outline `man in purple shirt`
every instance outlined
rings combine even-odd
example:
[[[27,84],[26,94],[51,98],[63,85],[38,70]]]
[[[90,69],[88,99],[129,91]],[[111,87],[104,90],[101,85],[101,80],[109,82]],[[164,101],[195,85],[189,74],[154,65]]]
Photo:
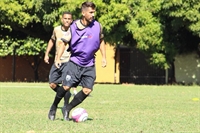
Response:
[[[100,51],[102,55],[102,67],[106,67],[107,62],[106,61],[106,56],[105,43],[103,39],[102,28],[100,23],[95,20],[94,19],[95,8],[96,8],[95,4],[91,2],[84,2],[81,7],[82,17],[81,19],[74,21],[72,25],[70,26],[71,32],[71,38],[70,47],[71,53],[70,60],[67,65],[66,68],[66,75],[64,79],[63,78],[63,83],[61,87],[58,88],[56,96],[52,105],[49,111],[48,118],[49,116],[50,120],[54,120],[55,118],[57,107],[60,101],[65,94],[65,93],[69,91],[71,87],[75,87],[79,84],[81,84],[82,88],[82,90],[78,92],[70,103],[62,108],[62,111],[64,120],[69,121],[69,114],[70,110],[78,105],[92,92],[95,79],[96,79],[95,58],[95,54],[100,48]],[[60,49],[55,64],[58,68],[61,64],[60,57],[64,51],[64,45]],[[65,42],[65,38],[61,39]]]

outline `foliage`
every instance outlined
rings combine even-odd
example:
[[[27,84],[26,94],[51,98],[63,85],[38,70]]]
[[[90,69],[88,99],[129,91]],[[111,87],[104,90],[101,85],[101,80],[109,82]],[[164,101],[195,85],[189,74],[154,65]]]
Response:
[[[200,8],[200,4],[198,0],[183,0],[185,1],[179,0],[173,0],[173,2],[169,1],[163,1],[163,4],[161,13],[162,23],[164,28],[165,38],[164,36],[166,43],[167,41],[170,47],[172,44],[179,53],[183,53],[192,51],[197,50],[198,44],[200,41],[200,16],[199,12]]]
[[[25,40],[21,40],[19,41],[24,43],[25,44],[21,45],[21,47],[16,50],[19,56],[20,55],[40,55],[38,54],[42,51],[45,51],[46,49],[46,45],[44,45],[44,41],[43,41],[39,39],[31,38],[30,37]],[[35,45],[36,44],[38,45]]]
[[[173,62],[175,56],[179,53],[183,53],[196,50],[199,42],[200,42],[200,16],[199,12],[200,8],[200,4],[199,0],[144,0],[136,0],[132,1],[128,0],[93,0],[97,7],[96,18],[104,27],[105,40],[112,45],[124,45],[134,47],[136,47],[145,53],[149,59],[150,64],[152,64],[162,68],[168,68],[171,62]],[[1,54],[0,56],[5,56],[12,53],[12,49],[16,48],[20,50],[25,50],[23,46],[30,39],[28,37],[36,39],[34,46],[30,50],[36,51],[40,48],[40,52],[17,52],[19,53],[28,54],[28,55],[33,53],[38,54],[45,51],[44,49],[39,47],[45,45],[49,39],[54,26],[60,24],[59,18],[62,12],[66,10],[71,11],[76,19],[81,17],[80,8],[82,0],[39,0],[41,1],[33,0],[0,0],[0,13],[2,14],[0,19],[1,29],[3,31],[0,35]],[[45,43],[42,45],[41,42]]]
[[[178,53],[182,53],[196,50],[199,42],[200,42],[200,18],[199,14],[200,4],[198,0],[189,1],[173,0],[163,1],[165,0],[155,0],[151,1],[145,0],[142,1],[138,0],[134,1],[122,0],[114,1],[107,1],[107,12],[98,19],[102,22],[107,33],[107,37],[108,41],[116,44],[120,44],[132,46],[136,46],[140,50],[144,52],[149,58],[150,63],[159,67],[164,68],[168,68],[171,62],[173,62],[174,58]],[[133,43],[135,39],[136,43]]]
[[[45,51],[46,47],[47,46],[43,40],[27,37],[27,38],[23,40],[19,40],[7,37],[7,38],[0,40],[0,43],[3,45],[0,45],[0,53],[1,51],[0,56],[13,55],[15,49],[15,54],[20,56],[21,55],[38,55],[42,52],[40,51]],[[12,42],[14,43],[11,43]],[[22,44],[24,45],[21,45]]]

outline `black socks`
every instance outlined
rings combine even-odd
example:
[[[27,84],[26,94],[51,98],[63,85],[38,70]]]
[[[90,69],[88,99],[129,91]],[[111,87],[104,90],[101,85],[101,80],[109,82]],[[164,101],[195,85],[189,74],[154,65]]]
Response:
[[[57,84],[56,88],[52,89],[53,91],[57,92],[57,91],[60,86],[58,85]]]
[[[69,100],[71,96],[70,90],[69,92],[68,90],[64,96],[64,105],[65,105],[69,104]],[[53,91],[57,92],[57,91],[60,86],[58,85],[57,84],[56,88],[52,89]]]
[[[67,92],[62,86],[58,88],[57,91],[53,104],[53,105],[57,107],[59,103],[64,96]]]
[[[86,95],[82,90],[80,91],[75,95],[73,99],[70,103],[70,104],[67,105],[66,110],[70,111],[70,110],[78,105],[83,102],[88,95]]]
[[[64,105],[65,105],[69,104],[69,100],[71,96],[71,95],[70,91],[67,91],[64,97]]]
[[[85,94],[82,90],[77,93],[74,97],[72,101],[71,101],[69,105],[68,102],[69,104],[69,99],[71,95],[70,91],[66,91],[62,86],[60,87],[59,88],[58,86],[57,91],[53,104],[54,107],[57,107],[62,98],[64,97],[65,101],[64,105],[67,105],[66,110],[70,111],[70,110],[78,105],[83,102],[88,95]]]

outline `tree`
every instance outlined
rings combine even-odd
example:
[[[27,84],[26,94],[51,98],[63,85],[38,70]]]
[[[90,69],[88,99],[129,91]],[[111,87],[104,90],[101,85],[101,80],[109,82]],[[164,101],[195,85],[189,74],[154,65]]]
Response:
[[[199,0],[175,0],[171,1],[161,0],[136,0],[132,1],[128,0],[96,0],[92,1],[97,5],[96,19],[103,25],[105,34],[105,40],[112,45],[125,45],[138,48],[138,50],[143,51],[147,56],[149,60],[149,63],[158,67],[166,69],[173,65],[174,58],[177,54],[195,50],[198,49],[198,44],[200,41],[200,16],[199,12],[200,8],[200,4]],[[23,45],[31,38],[36,39],[35,45],[38,44],[37,48],[39,48],[39,52],[33,52],[33,55],[42,55],[44,49],[39,47],[45,46],[51,34],[53,27],[54,26],[59,24],[59,15],[66,9],[72,12],[75,20],[81,16],[80,10],[80,6],[83,1],[81,0],[42,0],[38,1],[32,0],[1,0],[0,5],[0,12],[2,15],[0,19],[1,29],[2,33],[0,33],[0,49],[5,51],[1,56],[5,56],[9,54],[12,54],[13,48],[16,48],[16,54],[19,55],[19,51],[23,49]],[[23,53],[23,55],[31,55],[29,52],[27,53]]]
[[[178,54],[186,53],[187,52],[196,51],[199,53],[198,47],[200,40],[200,16],[199,12],[200,8],[200,4],[198,0],[187,0],[183,1],[179,0],[168,1],[160,0],[154,0],[150,1],[144,0],[142,1],[138,0],[134,1],[122,0],[107,1],[108,10],[105,14],[99,18],[103,23],[108,33],[107,34],[110,38],[111,42],[130,46],[134,46],[147,55],[149,63],[157,67],[166,69],[170,68],[172,74],[170,78],[172,82],[176,82],[175,80],[174,57]]]
[[[58,1],[54,1],[44,0],[39,1],[31,0],[33,1],[27,0],[2,0],[0,3],[0,12],[2,15],[0,19],[1,28],[0,39],[0,52],[1,52],[0,56],[4,56],[16,54],[18,56],[26,55],[29,56],[31,55],[34,56],[34,60],[32,61],[27,60],[34,71],[35,77],[35,81],[39,81],[38,72],[38,68],[41,61],[43,57],[44,52],[46,48],[47,42],[50,37],[54,24],[59,24],[59,15],[58,11],[61,3]]]
[[[138,49],[144,52],[149,58],[150,63],[159,67],[167,69],[173,61],[176,54],[194,50],[198,48],[197,47],[199,42],[200,32],[200,16],[199,12],[200,8],[200,4],[198,0],[188,0],[184,1],[178,0],[170,1],[158,0],[154,0],[150,1],[146,0],[141,1],[139,0],[134,1],[122,0],[110,0],[112,1],[107,1],[107,5],[102,8],[108,7],[104,10],[104,14],[99,19],[103,24],[106,30],[109,37],[109,41],[115,43],[132,46],[136,45]],[[135,39],[136,44],[134,42]]]

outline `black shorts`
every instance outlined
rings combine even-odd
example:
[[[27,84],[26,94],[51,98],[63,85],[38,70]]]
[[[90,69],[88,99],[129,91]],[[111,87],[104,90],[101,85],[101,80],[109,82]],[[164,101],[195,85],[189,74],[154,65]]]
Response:
[[[67,64],[67,62],[61,64],[60,68],[58,68],[54,65],[56,64],[53,64],[50,70],[49,79],[49,83],[54,83],[58,84],[62,83],[63,78],[64,80],[65,75],[65,71]]]
[[[66,75],[63,81],[63,85],[65,86],[72,87],[78,87],[76,86],[80,85],[84,88],[93,89],[94,82],[96,79],[96,71],[95,66],[86,67],[82,67],[76,64],[71,61],[69,61],[65,70],[66,70],[65,73],[66,71],[65,75]]]

